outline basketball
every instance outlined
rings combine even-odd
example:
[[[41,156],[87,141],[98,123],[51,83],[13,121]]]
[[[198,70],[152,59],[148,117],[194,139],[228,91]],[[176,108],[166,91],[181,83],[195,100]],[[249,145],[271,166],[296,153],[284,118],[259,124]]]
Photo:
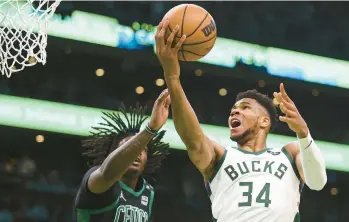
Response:
[[[174,7],[165,14],[163,21],[169,20],[169,25],[165,35],[166,40],[176,25],[180,26],[172,45],[173,47],[185,33],[186,39],[181,48],[178,52],[178,59],[182,61],[195,61],[203,57],[210,52],[213,47],[214,46],[217,34],[216,26],[214,20],[210,14],[203,8],[194,4],[182,4]]]

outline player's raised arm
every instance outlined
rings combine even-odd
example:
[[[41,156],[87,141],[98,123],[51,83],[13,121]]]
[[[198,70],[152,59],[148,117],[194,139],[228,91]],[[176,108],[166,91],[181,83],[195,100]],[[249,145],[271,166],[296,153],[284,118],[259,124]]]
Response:
[[[302,179],[307,185],[310,189],[315,190],[321,190],[325,185],[327,181],[326,169],[325,162],[324,158],[320,150],[317,146],[315,142],[312,138],[306,123],[299,112],[294,103],[287,94],[285,90],[284,86],[281,82],[280,87],[280,92],[278,93],[274,92],[274,96],[280,105],[280,110],[287,116],[280,116],[280,121],[287,123],[290,129],[296,133],[298,139],[298,143],[291,143],[286,146],[286,148],[293,156],[297,166],[297,168]]]
[[[224,153],[224,148],[215,143],[205,136],[200,126],[198,119],[185,94],[180,82],[180,68],[178,58],[178,52],[185,40],[186,36],[182,36],[178,43],[173,47],[171,48],[174,37],[179,29],[178,24],[174,29],[166,41],[165,36],[165,30],[167,30],[168,25],[168,21],[159,24],[156,34],[156,52],[164,72],[166,81],[171,98],[172,114],[176,130],[187,148],[189,156],[191,160],[205,177],[206,179],[211,175],[213,167],[216,161],[219,160]]]
[[[96,193],[103,193],[113,184],[122,177],[122,176],[127,170],[130,165],[135,161],[142,151],[146,149],[148,142],[153,138],[156,133],[163,125],[166,121],[168,117],[169,108],[170,102],[169,93],[165,89],[156,101],[153,108],[151,119],[146,129],[142,131],[123,144],[119,148],[118,145],[120,144],[112,144],[110,150],[114,150],[103,162],[101,166],[90,175],[88,182],[88,187],[91,192]]]

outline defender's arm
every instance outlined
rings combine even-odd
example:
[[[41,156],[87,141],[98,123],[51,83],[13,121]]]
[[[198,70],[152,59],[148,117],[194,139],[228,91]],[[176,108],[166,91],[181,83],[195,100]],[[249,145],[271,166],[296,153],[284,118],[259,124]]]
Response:
[[[91,174],[88,180],[88,186],[89,190],[93,193],[102,193],[109,189],[109,187],[122,177],[122,175],[126,172],[128,168],[135,160],[140,153],[144,150],[151,139],[154,136],[145,130],[142,131],[128,141],[116,149],[111,153],[109,155],[104,161],[102,165],[96,170]]]
[[[170,100],[168,90],[164,90],[155,102],[152,112],[151,119],[146,129],[139,133],[128,141],[119,147],[119,144],[114,144],[111,146],[117,146],[110,149],[115,150],[106,158],[101,166],[96,170],[91,175],[88,181],[88,187],[92,193],[101,193],[105,191],[116,181],[121,178],[128,168],[135,160],[146,147],[149,142],[155,134],[154,130],[157,131],[162,127],[167,120],[169,111]],[[118,147],[117,149],[114,148]]]

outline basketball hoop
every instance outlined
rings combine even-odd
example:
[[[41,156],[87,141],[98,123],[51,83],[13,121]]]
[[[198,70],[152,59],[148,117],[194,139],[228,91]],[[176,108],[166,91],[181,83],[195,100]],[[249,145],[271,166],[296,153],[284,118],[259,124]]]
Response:
[[[19,72],[28,66],[32,66],[38,63],[46,64],[47,29],[49,24],[49,21],[55,11],[61,0],[56,0],[52,1],[46,0],[0,0],[0,71],[2,75],[6,75],[9,79],[12,73]]]

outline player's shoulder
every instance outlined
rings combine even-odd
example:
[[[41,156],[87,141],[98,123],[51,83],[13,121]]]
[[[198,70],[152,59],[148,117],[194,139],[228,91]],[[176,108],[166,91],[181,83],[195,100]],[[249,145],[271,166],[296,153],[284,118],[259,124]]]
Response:
[[[154,191],[154,187],[144,178],[143,177],[144,185],[145,189],[146,189],[150,191]]]
[[[100,166],[94,166],[92,167],[86,171],[85,176],[88,176],[98,169]]]
[[[293,159],[297,156],[296,155],[300,152],[300,147],[298,142],[294,141],[289,143],[288,143],[285,145],[284,145],[282,149],[284,149],[290,154]]]
[[[80,186],[81,186],[80,188],[85,191],[89,191],[88,186],[88,181],[92,173],[98,169],[99,167],[100,166],[95,166],[93,167],[92,167],[86,171],[82,179]]]

